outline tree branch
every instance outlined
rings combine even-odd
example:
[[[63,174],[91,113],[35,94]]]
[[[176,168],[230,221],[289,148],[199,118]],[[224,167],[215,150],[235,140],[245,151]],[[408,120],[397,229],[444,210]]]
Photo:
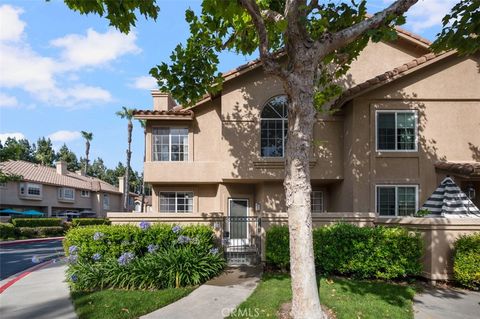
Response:
[[[391,15],[399,16],[406,12],[409,8],[415,4],[419,0],[398,0],[382,11],[365,20],[340,31],[332,35],[328,33],[323,35],[318,41],[322,44],[320,47],[324,50],[323,54],[327,54],[336,50],[354,41],[367,31],[378,27]],[[323,46],[327,44],[326,48]]]
[[[264,16],[266,20],[274,22],[278,22],[282,20],[284,20],[284,16],[277,12],[273,10],[268,9],[266,10],[262,10],[261,12],[262,16]]]
[[[307,7],[307,11],[306,9],[307,15],[311,13],[314,9],[319,8],[318,0],[312,0],[308,6]]]

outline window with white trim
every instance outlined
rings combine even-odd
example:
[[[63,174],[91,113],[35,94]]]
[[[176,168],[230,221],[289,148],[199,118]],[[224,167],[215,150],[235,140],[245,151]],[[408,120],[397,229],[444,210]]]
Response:
[[[42,195],[42,186],[41,184],[27,183],[20,183],[19,189],[20,195],[28,197],[41,197]]]
[[[193,212],[193,199],[194,195],[193,192],[159,192],[159,208],[160,212],[175,213],[189,213]]]
[[[269,100],[264,107],[261,114],[261,157],[283,157],[288,129],[288,111],[287,98],[284,94],[280,96],[277,96]]]
[[[75,200],[75,190],[72,188],[67,188],[63,187],[58,189],[58,199],[63,200],[71,201]]]
[[[417,114],[415,110],[397,111],[382,110],[376,112],[376,146],[378,151],[417,151],[417,136],[418,132],[417,123]]]
[[[109,194],[104,193],[103,196],[103,209],[109,209],[110,207]]]
[[[90,191],[88,190],[81,190],[80,193],[81,197],[89,198],[90,196]]]
[[[152,132],[153,161],[188,161],[188,128],[183,128],[163,127],[161,128],[154,128]]]
[[[311,194],[311,212],[314,213],[320,213],[324,212],[324,202],[323,191],[312,191]]]
[[[376,211],[381,216],[410,216],[414,215],[418,208],[418,187],[415,185],[382,185],[376,187]]]

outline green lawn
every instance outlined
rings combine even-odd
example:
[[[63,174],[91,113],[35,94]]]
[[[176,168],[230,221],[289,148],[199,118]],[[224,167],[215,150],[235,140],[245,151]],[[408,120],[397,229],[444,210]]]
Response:
[[[326,279],[322,278],[320,282],[320,294],[321,302],[335,313],[338,319],[386,318],[397,319],[413,318],[412,300],[416,290],[411,286],[372,281],[364,281],[338,278]],[[280,306],[291,299],[290,279],[288,275],[278,274],[264,274],[262,281],[249,298],[239,306],[236,314],[230,318],[246,318],[257,312],[261,314],[257,318],[275,318]]]
[[[133,291],[121,290],[106,290],[90,292],[72,292],[71,295],[76,312],[80,319],[118,319],[137,318],[142,315],[149,313],[157,309],[165,306],[187,295],[195,289],[190,287],[189,288],[169,289],[165,289],[157,291],[141,291],[137,290]]]

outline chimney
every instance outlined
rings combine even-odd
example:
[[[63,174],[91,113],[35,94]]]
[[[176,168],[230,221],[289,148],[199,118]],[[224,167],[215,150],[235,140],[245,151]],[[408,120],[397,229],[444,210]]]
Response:
[[[118,176],[119,191],[123,194],[125,190],[124,189],[124,176],[120,176],[119,178]]]
[[[80,170],[75,171],[76,174],[82,176],[86,176],[85,171],[84,173],[84,169],[80,169]]]
[[[153,98],[153,102],[154,110],[159,111],[167,111],[173,108],[173,107],[177,105],[169,93],[162,92],[158,90],[153,90],[152,89],[151,94]]]
[[[64,161],[57,161],[56,164],[56,168],[57,174],[64,175],[66,175],[68,171],[67,170],[67,163]]]

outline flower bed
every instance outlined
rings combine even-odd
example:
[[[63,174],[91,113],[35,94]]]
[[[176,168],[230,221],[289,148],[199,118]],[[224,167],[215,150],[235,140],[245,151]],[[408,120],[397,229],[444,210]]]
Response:
[[[71,229],[65,237],[64,246],[69,262],[67,273],[68,280],[73,290],[89,290],[107,288],[134,289],[158,289],[170,287],[180,287],[200,284],[218,274],[223,270],[225,263],[223,256],[215,246],[213,230],[209,227],[200,225],[183,227],[160,224],[151,225],[143,221],[139,227],[133,225],[95,226],[88,226]]]

